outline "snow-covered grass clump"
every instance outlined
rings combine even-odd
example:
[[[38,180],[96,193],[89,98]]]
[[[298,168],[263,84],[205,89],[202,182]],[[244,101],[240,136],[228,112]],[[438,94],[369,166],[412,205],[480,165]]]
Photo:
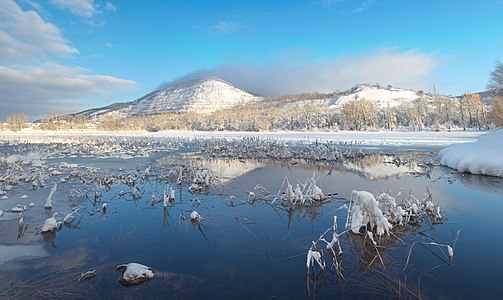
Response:
[[[287,206],[293,208],[296,206],[308,206],[324,200],[326,197],[323,192],[321,188],[317,184],[317,178],[315,178],[315,174],[310,178],[309,178],[303,183],[300,182],[295,185],[295,188],[289,181],[286,177],[277,196],[273,201],[273,202],[277,199],[281,201]],[[285,190],[283,193],[282,190],[285,186]]]
[[[343,265],[352,264],[355,260],[372,270],[380,266],[384,272],[385,276],[391,276],[390,267],[402,273],[408,266],[414,245],[419,244],[438,247],[446,255],[446,264],[452,264],[455,245],[460,232],[459,230],[454,241],[446,243],[436,243],[423,229],[428,226],[433,229],[436,224],[443,223],[444,217],[441,213],[439,206],[433,202],[432,195],[428,189],[423,199],[419,200],[411,194],[404,197],[400,191],[397,196],[393,197],[383,191],[376,196],[366,191],[352,191],[349,203],[343,205],[338,209],[347,209],[348,213],[345,222],[345,229],[340,231],[337,223],[337,216],[333,216],[333,225],[312,242],[307,254],[308,277],[317,278],[322,273],[336,275],[338,279],[344,279]],[[403,265],[398,264],[385,256],[387,248],[396,247],[398,241],[409,248],[407,256],[403,258]],[[414,236],[405,237],[409,234],[413,234],[419,230],[422,231]],[[398,292],[405,287],[398,283]],[[327,258],[331,261],[331,265],[324,262]],[[395,279],[390,278],[392,283]],[[325,256],[323,249],[327,252]],[[348,261],[343,264],[343,260]]]
[[[503,148],[503,130],[497,130],[480,137],[477,142],[465,144],[455,144],[441,150],[439,154],[441,164],[457,170],[464,173],[468,173],[503,177],[503,156],[501,152]]]

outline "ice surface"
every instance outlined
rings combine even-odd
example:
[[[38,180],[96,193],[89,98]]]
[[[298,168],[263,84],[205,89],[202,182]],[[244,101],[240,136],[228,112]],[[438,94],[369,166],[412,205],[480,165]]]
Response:
[[[441,164],[456,169],[460,172],[503,177],[503,156],[501,152],[503,148],[503,130],[497,130],[480,137],[476,142],[472,143],[453,145],[441,150],[439,153]]]
[[[42,245],[8,245],[0,244],[0,266],[12,260],[23,257],[44,257],[49,255],[43,247]]]

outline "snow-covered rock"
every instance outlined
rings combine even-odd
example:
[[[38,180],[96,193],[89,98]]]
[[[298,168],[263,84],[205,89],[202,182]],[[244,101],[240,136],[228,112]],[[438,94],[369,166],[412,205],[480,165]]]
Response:
[[[119,279],[119,282],[123,285],[128,286],[137,285],[142,283],[154,277],[154,273],[153,273],[152,269],[144,265],[137,263],[128,263],[130,264],[117,266],[116,269],[124,273],[122,275]]]
[[[439,154],[441,164],[457,170],[461,172],[494,176],[503,177],[503,156],[501,152],[503,148],[503,130],[498,130],[480,137],[475,143],[455,144],[441,150]]]
[[[202,219],[201,215],[197,212],[196,211],[192,211],[190,215],[191,220],[198,222],[202,220]]]

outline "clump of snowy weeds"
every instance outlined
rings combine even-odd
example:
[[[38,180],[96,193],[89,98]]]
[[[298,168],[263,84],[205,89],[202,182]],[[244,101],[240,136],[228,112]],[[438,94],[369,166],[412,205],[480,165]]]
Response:
[[[307,206],[324,200],[326,197],[320,187],[318,187],[317,183],[318,177],[317,179],[313,173],[313,177],[309,178],[303,183],[299,181],[295,187],[290,183],[287,177],[284,180],[276,198],[273,201],[279,200],[290,207],[294,207],[298,205]]]
[[[335,272],[338,279],[343,279],[342,254],[347,253],[352,254],[362,252],[356,256],[360,263],[364,262],[369,268],[376,262],[380,262],[383,275],[388,276],[386,269],[387,262],[383,253],[389,246],[390,238],[400,241],[409,248],[408,255],[404,258],[403,271],[407,268],[415,243],[433,246],[447,250],[445,263],[452,264],[456,242],[459,236],[460,229],[453,241],[445,243],[438,243],[423,233],[418,234],[408,243],[396,236],[413,232],[428,224],[432,225],[444,223],[444,217],[438,204],[434,204],[431,193],[428,188],[423,199],[419,200],[411,194],[405,197],[401,191],[394,197],[382,192],[375,196],[371,193],[366,191],[352,191],[349,203],[343,205],[338,209],[347,209],[347,214],[343,231],[339,231],[336,215],[333,219],[333,225],[312,242],[307,254],[307,260],[308,278],[318,278],[320,273]],[[286,191],[283,197],[287,200],[294,199],[293,203],[298,200],[296,190],[286,179]],[[414,241],[419,237],[428,238],[427,242]],[[330,257],[332,267],[324,261],[325,257]],[[370,253],[369,262],[365,261],[363,257]],[[325,248],[328,255],[323,255],[321,249]],[[397,280],[399,290],[401,284]],[[318,265],[317,272],[314,267]],[[360,247],[356,243],[361,243]]]
[[[379,236],[385,233],[389,234],[391,229],[396,226],[415,225],[421,223],[422,220],[428,219],[434,223],[442,223],[443,219],[439,205],[433,203],[431,193],[428,189],[422,202],[411,194],[407,197],[402,196],[402,192],[399,192],[397,196],[393,197],[388,194],[383,192],[379,193],[376,197],[372,194],[366,191],[352,191],[351,196],[346,225],[346,229],[350,229],[354,233],[359,233],[362,229],[373,232]]]

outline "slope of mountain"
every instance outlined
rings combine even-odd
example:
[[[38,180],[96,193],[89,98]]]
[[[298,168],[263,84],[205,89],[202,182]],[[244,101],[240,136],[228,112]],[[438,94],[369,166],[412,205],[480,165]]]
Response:
[[[148,115],[172,112],[188,112],[209,113],[219,110],[258,101],[264,98],[245,91],[217,78],[210,77],[200,79],[181,81],[167,86],[163,88],[150,93],[132,102],[120,103],[113,104],[105,107],[92,109],[78,113],[78,115],[85,115],[92,118],[95,118],[106,115],[130,116],[139,115]]]

